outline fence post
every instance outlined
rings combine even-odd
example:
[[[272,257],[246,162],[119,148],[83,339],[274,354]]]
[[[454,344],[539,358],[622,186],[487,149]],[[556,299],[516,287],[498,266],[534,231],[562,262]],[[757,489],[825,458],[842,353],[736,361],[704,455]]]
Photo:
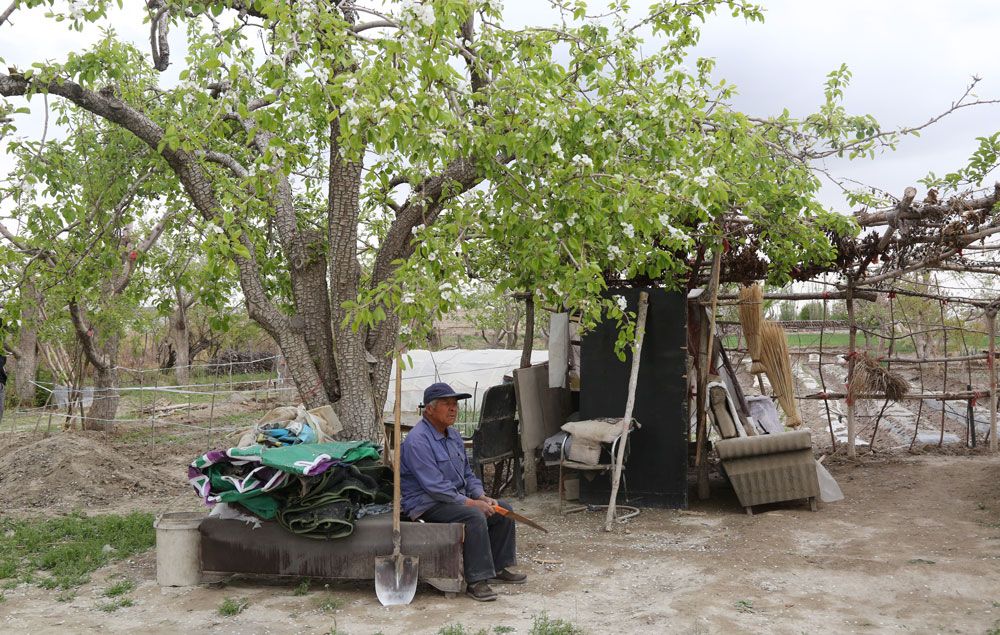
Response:
[[[995,308],[987,312],[989,344],[989,354],[988,365],[990,377],[990,438],[989,445],[990,451],[995,453],[997,450],[997,409],[998,405],[997,384],[996,353],[996,323],[997,309]]]
[[[853,277],[848,277],[848,282],[846,296],[846,302],[848,314],[849,326],[848,373],[846,390],[848,414],[848,446],[847,450],[848,458],[856,459],[855,400],[852,386],[855,372],[856,360],[856,347],[857,327],[855,319],[853,294],[854,288],[854,282]]]

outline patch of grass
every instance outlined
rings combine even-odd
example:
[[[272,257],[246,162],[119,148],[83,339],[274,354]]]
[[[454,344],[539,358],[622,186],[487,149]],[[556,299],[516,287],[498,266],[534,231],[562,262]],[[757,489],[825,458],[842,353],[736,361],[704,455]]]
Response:
[[[510,633],[515,632],[516,629],[512,627],[504,625],[500,625],[494,627],[492,632],[498,635],[506,633]]]
[[[36,583],[44,588],[57,588],[66,589],[87,583],[90,573],[114,560],[120,560],[154,547],[155,537],[152,514],[135,512],[127,515],[111,515],[89,516],[79,511],[63,517],[26,520],[0,520],[0,554],[4,554],[3,563],[0,567],[0,578],[16,578],[25,583]],[[35,576],[39,572],[45,572],[46,576]],[[113,549],[104,549],[107,544]]]
[[[343,605],[343,600],[340,599],[330,594],[318,597],[316,601],[317,607],[321,612],[328,613],[339,610]]]
[[[547,614],[543,613],[533,616],[533,620],[529,635],[583,635],[584,630],[568,621],[561,619],[557,619],[549,618]]]
[[[225,598],[221,605],[218,607],[218,613],[222,616],[234,616],[243,612],[249,605],[249,600],[246,598]]]
[[[736,607],[739,612],[744,613],[754,613],[753,605],[753,601],[744,599],[736,602]]]
[[[124,595],[134,590],[135,584],[132,580],[124,579],[106,588],[103,595],[110,598]]]
[[[300,582],[295,588],[293,592],[293,596],[303,596],[308,594],[310,589],[310,581],[311,580],[307,579]]]
[[[121,608],[130,607],[134,605],[133,599],[127,598],[119,598],[106,603],[100,604],[97,607],[100,611],[109,613],[114,612]]]
[[[488,631],[484,628],[474,632],[470,630],[467,630],[465,626],[461,624],[452,624],[441,628],[436,635],[488,635]]]
[[[2,603],[6,601],[6,597],[5,594],[1,593],[0,594],[0,603]]]
[[[68,590],[60,592],[57,596],[56,600],[63,603],[72,601],[76,596],[76,592],[72,590]]]

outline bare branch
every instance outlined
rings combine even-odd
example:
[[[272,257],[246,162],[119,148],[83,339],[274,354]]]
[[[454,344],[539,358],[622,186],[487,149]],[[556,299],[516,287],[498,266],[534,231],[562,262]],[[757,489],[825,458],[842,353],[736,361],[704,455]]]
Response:
[[[20,4],[20,0],[14,0],[0,15],[0,26],[2,26],[9,18],[12,13],[17,9]]]

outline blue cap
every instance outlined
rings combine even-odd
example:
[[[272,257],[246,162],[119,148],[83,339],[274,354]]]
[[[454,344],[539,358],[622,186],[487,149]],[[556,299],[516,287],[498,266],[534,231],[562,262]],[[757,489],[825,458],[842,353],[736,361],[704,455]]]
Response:
[[[437,399],[448,398],[467,399],[471,397],[471,394],[465,393],[457,393],[446,383],[440,382],[433,384],[425,389],[423,396],[423,404],[426,405]]]

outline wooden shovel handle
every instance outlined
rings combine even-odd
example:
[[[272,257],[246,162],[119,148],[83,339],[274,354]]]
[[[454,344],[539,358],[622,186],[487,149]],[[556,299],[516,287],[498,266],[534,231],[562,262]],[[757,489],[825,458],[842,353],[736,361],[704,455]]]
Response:
[[[398,554],[400,543],[400,521],[401,507],[400,476],[401,432],[401,383],[402,379],[401,358],[401,353],[397,349],[395,364],[396,368],[395,377],[394,429],[393,444],[393,530],[394,550]]]

